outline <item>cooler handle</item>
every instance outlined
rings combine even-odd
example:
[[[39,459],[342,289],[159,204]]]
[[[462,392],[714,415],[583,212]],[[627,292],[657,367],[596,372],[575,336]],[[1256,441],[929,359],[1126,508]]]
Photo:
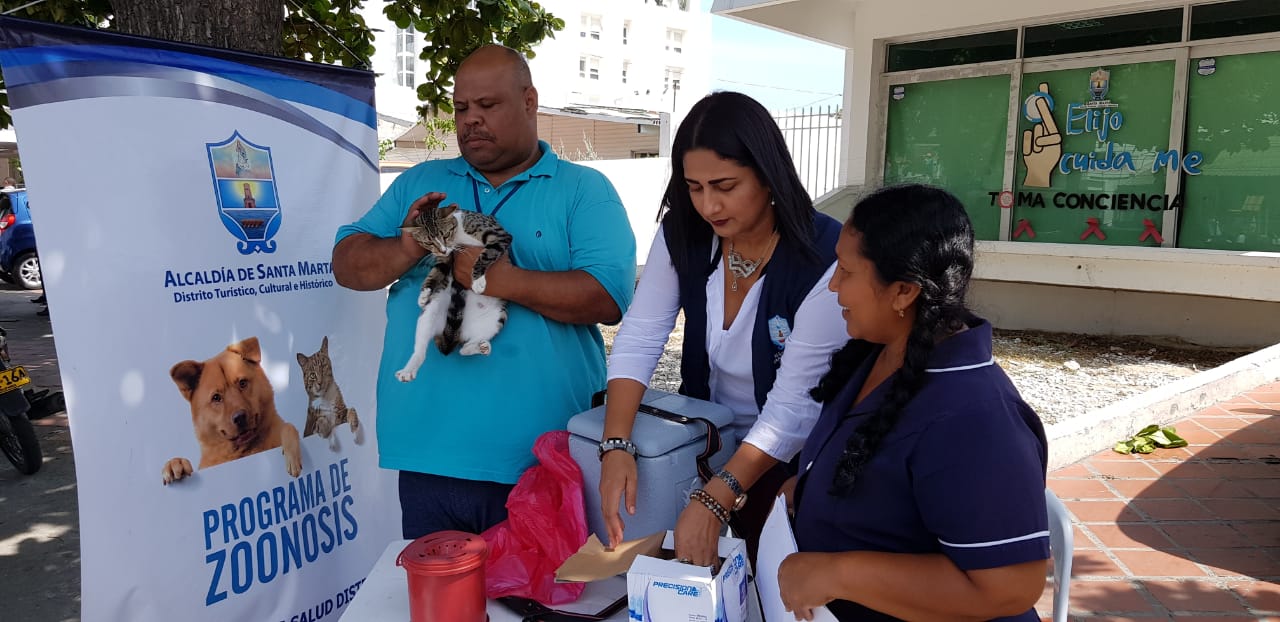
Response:
[[[658,408],[642,402],[637,409],[637,413],[642,413],[662,419],[682,424],[695,423],[700,423],[704,425],[706,430],[706,441],[703,451],[696,457],[696,468],[704,486],[717,475],[709,463],[709,459],[721,450],[723,446],[718,427],[708,419],[700,417],[689,417]],[[604,405],[607,391],[601,390],[592,395],[591,403],[593,408]]]

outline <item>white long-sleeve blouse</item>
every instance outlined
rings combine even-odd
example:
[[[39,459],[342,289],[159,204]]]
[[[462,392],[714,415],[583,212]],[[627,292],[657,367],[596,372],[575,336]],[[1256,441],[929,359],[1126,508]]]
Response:
[[[736,437],[780,461],[788,461],[799,451],[818,417],[820,406],[808,394],[830,366],[830,355],[849,339],[836,297],[827,287],[835,266],[829,267],[800,305],[787,340],[774,384],[761,410],[756,403],[752,365],[751,338],[765,276],[758,279],[748,292],[735,319],[724,329],[724,263],[719,261],[706,286],[708,328],[704,338],[710,364],[710,400],[728,407],[735,415],[733,427]],[[660,227],[652,245],[631,306],[624,316],[612,346],[608,364],[608,379],[627,378],[648,385],[676,321],[680,309],[678,279],[667,249],[663,231]]]

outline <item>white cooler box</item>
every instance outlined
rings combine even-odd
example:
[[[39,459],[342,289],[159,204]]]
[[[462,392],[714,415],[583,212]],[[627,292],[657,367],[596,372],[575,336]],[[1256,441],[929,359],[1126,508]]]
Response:
[[[722,448],[708,459],[710,467],[716,472],[726,464],[736,449],[739,441],[729,427],[735,418],[727,407],[706,401],[648,388],[643,396],[641,410],[637,414],[631,438],[637,447],[638,486],[636,516],[627,515],[623,502],[620,509],[625,526],[623,540],[630,540],[673,529],[679,514],[688,505],[690,492],[702,486],[695,459],[706,450],[705,424],[699,422],[679,423],[645,412],[654,410],[680,416],[704,418],[719,428]],[[584,482],[584,500],[588,527],[607,545],[609,539],[600,510],[600,462],[597,451],[604,427],[605,407],[601,405],[574,416],[568,423],[570,453],[582,470]]]

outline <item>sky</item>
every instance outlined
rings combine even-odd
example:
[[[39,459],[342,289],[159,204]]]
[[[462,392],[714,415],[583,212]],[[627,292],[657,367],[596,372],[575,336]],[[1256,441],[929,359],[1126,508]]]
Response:
[[[740,91],[758,100],[769,110],[814,106],[840,106],[842,102],[844,50],[737,20],[712,14],[712,40],[711,89]],[[709,11],[713,0],[702,0],[704,10]]]

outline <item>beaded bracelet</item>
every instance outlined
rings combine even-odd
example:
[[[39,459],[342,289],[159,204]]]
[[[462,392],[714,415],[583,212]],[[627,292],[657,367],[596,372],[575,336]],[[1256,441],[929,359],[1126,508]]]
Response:
[[[699,501],[723,524],[727,524],[730,519],[728,510],[703,489],[696,489],[690,495],[690,499]]]

